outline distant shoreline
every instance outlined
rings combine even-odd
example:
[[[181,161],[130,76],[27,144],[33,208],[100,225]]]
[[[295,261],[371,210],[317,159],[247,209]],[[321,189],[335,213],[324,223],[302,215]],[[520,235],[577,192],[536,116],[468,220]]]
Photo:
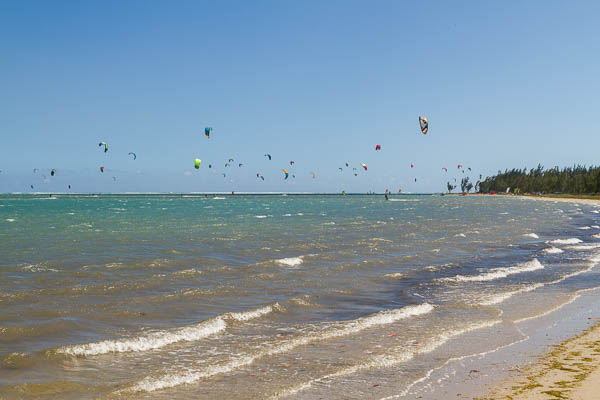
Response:
[[[558,201],[576,203],[580,203],[600,205],[600,196],[590,195],[566,195],[527,195],[519,196],[526,198],[543,200],[548,201]]]
[[[445,196],[471,196],[494,197],[505,197],[524,198],[540,200],[560,201],[576,203],[600,204],[600,195],[579,194],[546,194],[542,195],[526,194],[518,195],[502,193],[491,194],[483,193],[469,193],[465,194],[459,193],[446,193]]]
[[[234,194],[231,192],[203,192],[163,193],[154,193],[150,192],[146,193],[100,193],[87,192],[83,193],[63,192],[46,192],[22,193],[0,193],[0,196],[66,196],[64,197],[73,196],[98,197],[99,196],[156,196],[185,197],[224,196],[313,196],[317,195],[322,196],[382,196],[386,193],[351,193],[329,192],[234,192]],[[440,196],[440,193],[388,193],[389,196]]]
[[[370,192],[365,193],[357,192],[348,193],[332,192],[225,192],[183,192],[179,193],[147,192],[132,193],[124,192],[120,193],[68,192],[36,192],[32,193],[18,192],[11,193],[0,193],[0,197],[7,197],[11,196],[24,197],[54,196],[69,197],[95,197],[118,196],[137,196],[142,197],[151,196],[193,198],[202,198],[218,196],[384,196],[386,193]],[[538,195],[528,194],[518,195],[502,193],[489,194],[487,193],[441,193],[387,193],[387,196],[396,196],[400,197],[409,196],[447,196],[470,197],[474,196],[481,197],[501,197],[526,198],[540,200],[563,201],[577,203],[600,204],[600,195],[550,194]]]

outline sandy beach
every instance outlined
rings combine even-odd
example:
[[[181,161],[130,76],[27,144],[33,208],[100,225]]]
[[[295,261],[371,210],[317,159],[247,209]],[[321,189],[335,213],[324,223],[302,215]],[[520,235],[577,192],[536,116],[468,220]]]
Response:
[[[540,358],[538,362],[524,369],[514,376],[503,382],[489,393],[484,399],[552,399],[556,398],[577,399],[597,399],[600,388],[600,328],[600,323],[597,323],[581,334],[569,339],[558,345],[554,346],[553,350]]]

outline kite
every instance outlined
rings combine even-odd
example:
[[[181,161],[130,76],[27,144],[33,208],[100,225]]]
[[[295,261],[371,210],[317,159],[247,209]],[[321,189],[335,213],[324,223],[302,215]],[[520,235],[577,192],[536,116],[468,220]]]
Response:
[[[410,165],[411,168],[414,168],[414,164],[412,162]]]
[[[208,138],[210,138],[210,133],[211,133],[213,128],[211,127],[205,127],[205,136]]]
[[[104,170],[104,167],[102,166],[101,165],[100,170],[103,174]]]
[[[378,150],[381,150],[381,145],[377,144],[375,148],[376,152]]]
[[[363,163],[361,163],[361,165],[364,169],[366,172],[368,170],[367,165]]]
[[[268,157],[269,160],[273,159],[272,158],[272,156],[268,153],[263,156]]]
[[[136,160],[137,157],[135,153],[131,152],[127,153],[130,155],[133,155],[133,160]]]
[[[199,169],[201,162],[201,160],[197,158],[195,160],[194,167],[195,169]]]
[[[288,179],[289,175],[289,173],[286,169],[282,169],[283,173],[284,171],[285,177],[284,179]]]
[[[108,151],[108,147],[107,143],[103,142],[100,142],[99,144],[100,148],[102,146],[104,146],[104,152],[106,153]]]
[[[295,164],[295,162],[294,161],[290,161],[290,164],[291,166]]]
[[[442,169],[446,172],[448,172],[448,169],[446,167],[442,167]]]
[[[428,130],[428,119],[425,117],[419,116],[419,122],[421,131],[423,134],[427,134]]]
[[[56,172],[55,168],[54,170],[53,168],[51,171],[51,176],[54,176]]]

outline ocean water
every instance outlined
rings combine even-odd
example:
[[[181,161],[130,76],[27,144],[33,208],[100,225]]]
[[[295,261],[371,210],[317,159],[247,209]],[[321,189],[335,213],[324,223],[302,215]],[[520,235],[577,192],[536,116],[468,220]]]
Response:
[[[153,398],[268,399],[369,398],[410,398],[410,388],[451,360],[500,348],[524,340],[519,324],[547,314],[573,301],[582,291],[600,286],[600,208],[590,205],[504,197],[394,196],[387,202],[381,196],[293,195],[194,196],[154,195],[79,196],[75,195],[0,195],[0,398]]]

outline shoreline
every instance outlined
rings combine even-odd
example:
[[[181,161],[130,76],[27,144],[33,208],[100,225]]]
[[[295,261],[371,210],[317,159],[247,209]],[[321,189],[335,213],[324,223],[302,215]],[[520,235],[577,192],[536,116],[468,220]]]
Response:
[[[600,286],[594,288],[584,289],[573,293],[573,297],[548,313],[544,313],[534,318],[515,321],[514,325],[506,320],[503,324],[511,324],[521,335],[520,339],[493,349],[464,355],[450,360],[441,367],[432,370],[405,392],[385,399],[413,399],[428,400],[451,399],[493,400],[558,399],[556,398],[591,399],[596,397],[569,397],[556,397],[543,392],[568,391],[578,392],[593,390],[597,393],[600,389],[600,305],[597,300],[600,295]],[[534,383],[527,377],[536,377],[546,370],[552,371],[552,375],[547,372],[548,382],[540,380]],[[475,350],[486,337],[476,335],[470,339]],[[553,385],[557,382],[564,386],[557,388]],[[562,361],[561,354],[570,359]],[[558,378],[555,372],[565,373]],[[584,347],[596,342],[591,348]],[[539,396],[532,393],[535,388]]]
[[[517,375],[509,378],[490,391],[488,395],[478,399],[482,400],[499,399],[541,399],[556,398],[589,399],[595,398],[600,390],[600,321],[581,333],[568,339],[557,345],[553,345],[553,350],[540,357],[538,361],[520,371]]]
[[[600,205],[600,198],[572,197],[562,197],[546,196],[542,196],[525,195],[521,196],[514,196],[517,197],[528,198],[528,199],[548,201],[557,201],[573,203],[577,203],[595,205]]]

